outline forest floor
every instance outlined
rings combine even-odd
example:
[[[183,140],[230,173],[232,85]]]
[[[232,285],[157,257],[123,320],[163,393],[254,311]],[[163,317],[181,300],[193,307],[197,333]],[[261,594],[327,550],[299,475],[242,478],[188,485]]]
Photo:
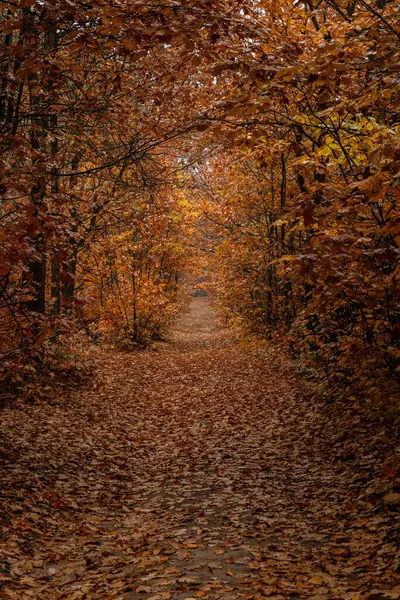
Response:
[[[95,350],[100,375],[91,389],[77,391],[53,402],[4,409],[1,416],[0,599],[115,599],[128,600],[239,599],[395,599],[400,597],[399,514],[400,495],[393,488],[398,456],[382,432],[369,429],[343,415],[341,431],[322,401],[316,400],[311,389],[279,355],[233,339],[218,323],[207,298],[195,298],[168,342],[158,344],[154,349],[132,354]]]

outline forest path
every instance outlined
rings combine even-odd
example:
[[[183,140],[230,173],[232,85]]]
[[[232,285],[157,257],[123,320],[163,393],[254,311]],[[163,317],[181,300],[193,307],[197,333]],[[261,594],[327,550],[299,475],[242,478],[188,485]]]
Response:
[[[102,379],[92,390],[76,392],[63,406],[35,405],[21,415],[17,409],[6,414],[4,429],[12,433],[14,460],[5,463],[5,495],[12,504],[13,518],[1,514],[7,531],[0,546],[0,598],[134,600],[243,599],[364,598],[399,598],[395,590],[393,528],[388,527],[385,516],[374,511],[362,515],[354,500],[364,476],[342,461],[332,461],[321,450],[321,413],[283,361],[270,362],[265,355],[230,339],[218,323],[207,298],[196,298],[177,326],[170,342],[159,344],[156,351],[100,356]],[[4,542],[8,553],[4,559]]]

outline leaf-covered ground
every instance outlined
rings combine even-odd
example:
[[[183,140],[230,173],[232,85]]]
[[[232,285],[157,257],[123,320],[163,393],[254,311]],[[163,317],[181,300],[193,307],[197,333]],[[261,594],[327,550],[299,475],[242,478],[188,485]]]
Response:
[[[249,345],[233,342],[218,325],[206,298],[196,298],[170,341],[141,354],[97,354],[101,376],[92,390],[82,391],[54,403],[3,410],[1,428],[0,599],[69,599],[180,600],[192,598],[219,599],[342,598],[379,600],[400,598],[398,538],[398,453],[380,431],[368,442],[371,431],[360,422],[352,434],[344,415],[342,432],[337,430],[341,420],[329,421],[329,414],[283,360]]]

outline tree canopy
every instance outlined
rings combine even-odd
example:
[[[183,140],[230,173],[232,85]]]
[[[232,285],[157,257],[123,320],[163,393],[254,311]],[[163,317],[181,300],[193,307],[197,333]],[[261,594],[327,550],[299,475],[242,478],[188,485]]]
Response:
[[[268,337],[283,332],[293,353],[321,369],[327,376],[367,386],[371,395],[382,398],[384,381],[399,382],[399,184],[400,147],[399,124],[399,18],[396,3],[389,1],[196,0],[159,4],[140,0],[83,2],[22,0],[1,3],[0,172],[0,341],[5,389],[21,388],[39,373],[65,371],[68,340],[79,331],[129,348],[161,337],[184,301],[184,275],[201,266],[206,269],[220,308],[228,317],[255,334]]]

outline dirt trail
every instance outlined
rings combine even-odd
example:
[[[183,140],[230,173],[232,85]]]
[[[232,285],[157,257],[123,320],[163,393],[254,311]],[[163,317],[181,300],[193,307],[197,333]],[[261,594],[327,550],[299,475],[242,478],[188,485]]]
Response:
[[[321,451],[321,415],[317,404],[309,398],[293,373],[285,366],[230,340],[210,309],[207,298],[196,298],[168,343],[159,344],[156,351],[100,356],[102,379],[92,390],[77,393],[67,403],[54,406],[42,405],[23,410],[6,411],[2,427],[8,443],[4,461],[4,496],[10,504],[0,514],[4,533],[0,548],[0,598],[55,599],[186,600],[195,598],[216,599],[345,598],[378,600],[399,598],[394,516],[357,505],[360,488],[368,486],[368,458],[356,465],[341,461]]]

